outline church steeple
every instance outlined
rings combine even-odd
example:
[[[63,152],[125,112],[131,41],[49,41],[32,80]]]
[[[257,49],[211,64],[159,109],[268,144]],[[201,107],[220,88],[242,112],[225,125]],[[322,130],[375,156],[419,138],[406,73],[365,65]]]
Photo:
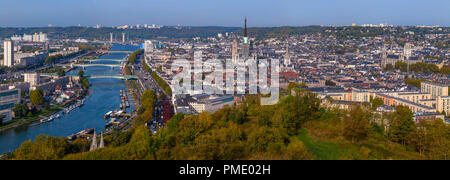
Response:
[[[92,151],[98,148],[97,140],[96,135],[95,128],[94,131],[92,143],[90,147],[90,151]]]
[[[249,55],[250,55],[250,51],[249,48],[250,44],[248,36],[247,27],[247,19],[245,16],[245,21],[244,34],[243,41],[242,56],[244,59],[248,59]]]
[[[104,148],[104,142],[103,133],[101,133],[101,138],[100,143],[98,148]]]
[[[245,22],[244,33],[244,37],[248,37],[247,24],[247,17],[245,17]]]

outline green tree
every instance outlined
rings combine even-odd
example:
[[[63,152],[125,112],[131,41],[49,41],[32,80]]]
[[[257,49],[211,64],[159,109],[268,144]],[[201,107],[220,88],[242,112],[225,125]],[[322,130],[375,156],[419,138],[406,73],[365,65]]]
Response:
[[[143,62],[142,60],[144,70],[147,72],[150,72],[151,70],[151,69],[144,60]]]
[[[388,135],[392,141],[397,142],[403,145],[406,145],[409,139],[410,134],[415,130],[415,124],[413,120],[413,113],[408,107],[404,106],[396,106],[396,111],[391,114],[389,118],[389,122]]]
[[[138,118],[135,119],[134,122],[137,125],[142,125],[144,124],[152,121],[153,117],[154,110],[156,105],[157,97],[156,93],[152,90],[146,90],[142,96],[141,105],[140,109],[139,110],[139,114]]]
[[[417,128],[411,134],[409,142],[414,146],[419,153],[425,155],[428,159],[441,160],[450,160],[450,126],[444,123],[444,121],[440,119],[436,120],[430,121],[427,120],[421,121],[417,124]]]
[[[57,71],[57,75],[61,77],[61,76],[65,76],[65,72],[64,69],[59,68]]]
[[[151,74],[152,77],[161,88],[162,88],[164,92],[170,96],[172,95],[172,90],[171,88],[166,81],[164,81],[161,77],[160,78],[154,70]]]
[[[291,138],[289,145],[288,144],[286,151],[286,155],[289,156],[285,159],[292,160],[308,160],[312,158],[310,153],[308,151],[304,145],[302,141],[295,137],[296,138]]]
[[[26,103],[18,103],[17,105],[16,103],[13,109],[13,111],[15,115],[15,117],[19,118],[24,117],[28,114],[28,107]]]
[[[397,63],[396,61],[395,68],[396,69],[397,69],[401,71],[402,72],[407,72],[407,70],[408,64],[404,62],[400,61],[398,61]]]
[[[54,56],[48,56],[45,60],[45,64],[53,64],[54,62],[54,58],[55,60]]]
[[[283,125],[287,130],[290,135],[294,135],[298,134],[301,129],[303,124],[306,122],[320,118],[320,105],[321,101],[317,98],[315,94],[307,90],[297,90],[296,94],[295,96],[287,97],[286,101],[285,101],[279,105],[277,114],[274,118],[280,119],[283,123]]]
[[[372,115],[370,112],[364,111],[360,105],[356,105],[344,116],[343,123],[343,134],[347,139],[351,139],[352,143],[358,142],[364,140],[368,137],[371,128],[370,124],[370,120]]]
[[[127,65],[125,65],[124,69],[125,67],[125,75],[131,75],[132,73],[130,67]]]
[[[83,76],[84,78],[84,71],[83,70],[79,70],[78,75],[80,78],[80,80]]]
[[[377,97],[371,100],[371,104],[372,110],[376,110],[376,109],[384,104],[384,101],[380,98]]]
[[[405,83],[411,86],[418,87],[416,88],[421,88],[421,83],[425,81],[426,80],[420,79],[405,79]]]
[[[297,88],[299,85],[298,84],[294,82],[290,82],[287,88],[288,95],[289,94],[290,94],[292,89]]]
[[[65,138],[59,138],[43,135],[39,135],[41,136],[37,136],[35,142],[29,141],[24,142],[17,150],[13,152],[14,159],[21,160],[53,160],[62,159],[67,152],[70,148],[70,145]]]
[[[387,64],[385,68],[383,69],[386,71],[390,71],[394,70],[394,66],[391,64]]]
[[[90,85],[90,83],[88,79],[89,78],[83,77],[81,79],[81,84],[83,89],[89,89]]]
[[[33,104],[36,105],[42,105],[44,101],[43,90],[39,88],[38,89],[31,91],[30,95],[30,99]]]

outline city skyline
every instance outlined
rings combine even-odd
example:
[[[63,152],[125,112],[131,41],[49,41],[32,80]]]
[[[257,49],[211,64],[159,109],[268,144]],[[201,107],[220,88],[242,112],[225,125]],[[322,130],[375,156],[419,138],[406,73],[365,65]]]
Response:
[[[278,2],[266,0],[248,0],[244,2],[233,0],[218,4],[212,1],[198,0],[189,1],[171,0],[162,1],[156,0],[151,2],[140,0],[125,1],[112,0],[108,1],[104,0],[90,1],[86,0],[76,1],[66,1],[44,0],[37,3],[27,0],[1,2],[5,4],[0,8],[0,27],[43,27],[50,24],[54,26],[75,26],[79,24],[86,26],[93,26],[99,24],[103,26],[118,26],[128,24],[132,25],[139,24],[179,25],[186,26],[219,26],[238,27],[242,26],[242,17],[247,16],[250,20],[249,27],[303,26],[312,25],[338,26],[355,24],[378,24],[382,23],[399,26],[428,25],[450,26],[450,2],[443,0],[422,1],[418,0],[399,0],[394,2],[386,0],[377,1],[371,0],[366,1],[348,0],[338,2],[325,0],[317,1],[301,1],[285,0]],[[25,7],[24,4],[33,4],[34,5]]]

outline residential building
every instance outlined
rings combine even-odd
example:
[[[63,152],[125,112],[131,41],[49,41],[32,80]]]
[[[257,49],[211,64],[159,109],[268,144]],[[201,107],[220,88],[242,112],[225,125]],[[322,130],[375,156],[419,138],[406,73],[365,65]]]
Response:
[[[2,123],[6,123],[11,121],[13,117],[12,109],[13,109],[16,103],[17,105],[20,101],[20,90],[18,89],[14,89],[12,90],[0,91],[0,115],[2,118],[2,122],[0,122],[0,124]]]
[[[12,67],[14,66],[14,42],[12,40],[8,39],[6,40],[4,40],[4,57],[3,66]]]
[[[449,96],[448,89],[450,85],[446,84],[442,84],[429,82],[422,82],[421,85],[421,92],[431,94],[431,98],[434,99],[435,99],[439,96]]]
[[[37,73],[24,73],[24,82],[26,82],[30,84],[30,86],[37,86],[40,82],[40,75]]]

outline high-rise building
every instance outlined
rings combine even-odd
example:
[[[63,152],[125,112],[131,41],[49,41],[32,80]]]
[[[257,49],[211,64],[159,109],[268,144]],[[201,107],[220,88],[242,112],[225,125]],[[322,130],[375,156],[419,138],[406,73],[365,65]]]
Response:
[[[125,33],[122,33],[122,43],[125,43]]]
[[[153,44],[151,40],[146,40],[144,43],[144,51],[146,54],[149,53],[153,53]]]
[[[3,65],[9,67],[13,67],[14,65],[14,42],[12,40],[8,39],[4,41],[4,58]]]
[[[112,45],[113,41],[113,33],[110,33],[110,42]]]

